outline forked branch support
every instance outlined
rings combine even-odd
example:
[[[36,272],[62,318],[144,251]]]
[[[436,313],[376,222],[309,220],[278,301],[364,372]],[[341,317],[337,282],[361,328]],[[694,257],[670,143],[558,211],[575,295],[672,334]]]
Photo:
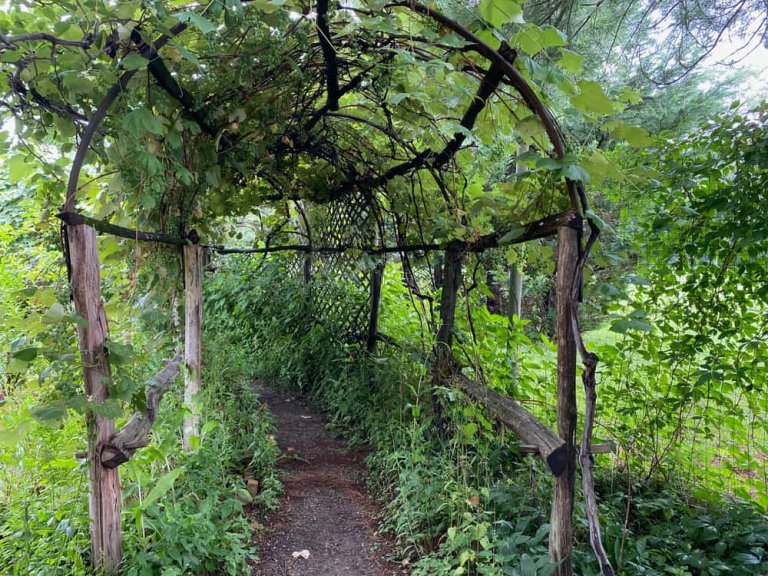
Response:
[[[177,356],[168,362],[164,368],[151,380],[146,389],[146,412],[135,412],[127,423],[102,447],[100,457],[103,467],[113,469],[128,461],[136,450],[149,444],[149,433],[157,417],[160,401],[167,390],[179,374],[181,358]]]

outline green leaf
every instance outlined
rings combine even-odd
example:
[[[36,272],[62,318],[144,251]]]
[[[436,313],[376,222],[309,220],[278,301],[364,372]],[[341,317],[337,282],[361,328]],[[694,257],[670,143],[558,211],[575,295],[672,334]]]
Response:
[[[170,490],[177,479],[184,471],[183,466],[170,471],[159,479],[155,485],[146,496],[141,507],[145,509],[154,503],[165,495]]]
[[[498,241],[500,245],[507,244],[520,237],[525,233],[525,227],[519,226],[513,228],[502,236]]]
[[[38,376],[38,384],[42,384],[47,377],[51,372],[53,369],[53,365],[47,365],[41,372]]]
[[[128,363],[135,353],[132,347],[126,344],[122,344],[112,341],[106,341],[104,345],[107,349],[109,353],[109,359],[112,364],[119,365]]]
[[[613,106],[609,98],[607,97],[599,83],[588,80],[581,80],[578,85],[580,91],[578,95],[571,98],[571,104],[577,109],[590,114],[605,115],[613,113]]]
[[[20,360],[24,362],[31,362],[37,357],[38,353],[38,349],[34,347],[28,347],[30,348],[25,348],[13,353],[13,358]]]
[[[626,333],[631,330],[646,332],[652,332],[652,327],[648,322],[637,319],[624,319],[616,321],[611,327],[610,330],[618,333]]]
[[[277,11],[284,6],[284,0],[253,0],[252,4],[259,10],[266,14],[271,14]]]
[[[584,57],[572,51],[566,49],[562,49],[559,64],[565,71],[575,74],[579,73],[582,69],[583,65]]]
[[[608,127],[611,131],[612,136],[619,139],[624,140],[631,146],[636,147],[644,147],[654,143],[654,139],[649,135],[648,131],[640,127],[622,122],[613,123]]]
[[[601,218],[594,212],[590,210],[586,210],[585,213],[588,219],[592,221],[597,227],[601,231],[605,229],[610,229],[606,222]]]
[[[32,408],[30,412],[33,418],[39,422],[47,424],[52,424],[60,422],[66,418],[67,414],[67,408],[64,401],[57,401],[52,403],[40,404]]]
[[[62,304],[55,302],[45,313],[42,318],[42,322],[45,324],[55,324],[60,322],[65,319],[66,315],[66,311]]]
[[[201,436],[204,436],[215,429],[219,426],[219,422],[215,420],[211,420],[211,421],[205,423],[202,427],[201,432]]]
[[[523,553],[520,559],[520,570],[521,576],[537,576],[537,570],[535,562],[532,557],[528,553]]]
[[[567,45],[567,38],[559,29],[549,25],[543,27],[541,30],[541,42],[543,47],[559,47]]]
[[[760,559],[753,554],[745,553],[738,553],[734,555],[734,559],[738,561],[741,565],[756,565],[760,564]]]
[[[26,161],[25,156],[20,155],[13,156],[5,162],[10,183],[14,184],[35,172],[34,166]]]
[[[211,21],[193,11],[184,11],[177,14],[176,17],[179,21],[191,24],[200,30],[204,34],[208,34],[216,30],[216,26]]]
[[[73,72],[64,76],[64,77],[62,82],[65,88],[74,94],[82,94],[90,92],[93,86],[92,81],[82,74],[77,72]]]
[[[486,21],[496,28],[500,28],[509,23],[523,23],[523,14],[521,6],[513,0],[480,0],[479,9],[482,16]]]
[[[566,178],[576,181],[581,181],[586,183],[590,181],[590,176],[584,169],[579,166],[575,164],[568,164],[562,167],[562,175]]]
[[[136,53],[132,53],[122,60],[121,64],[125,70],[138,70],[146,68],[148,65],[149,61],[140,55]]]
[[[128,132],[146,131],[158,135],[164,134],[164,128],[162,122],[158,119],[146,108],[139,108],[126,115],[123,120],[123,128]]]

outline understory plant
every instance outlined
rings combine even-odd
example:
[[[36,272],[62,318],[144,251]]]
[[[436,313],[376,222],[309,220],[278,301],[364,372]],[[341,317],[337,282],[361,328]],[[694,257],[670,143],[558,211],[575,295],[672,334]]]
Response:
[[[421,323],[400,281],[396,263],[385,278],[380,329],[387,337],[372,356],[363,352],[358,341],[348,340],[340,329],[346,311],[341,304],[332,315],[315,319],[311,291],[325,289],[290,276],[291,261],[274,259],[256,264],[247,261],[230,263],[212,288],[218,313],[229,311],[230,326],[241,325],[245,346],[258,351],[254,356],[257,374],[273,385],[302,390],[330,416],[333,430],[369,448],[370,487],[383,503],[382,530],[392,533],[398,545],[397,560],[417,575],[550,575],[553,569],[547,550],[552,476],[539,461],[516,451],[518,441],[494,422],[490,415],[455,390],[433,387],[429,372],[428,346],[423,347]],[[685,480],[637,477],[620,458],[598,455],[598,487],[604,539],[611,562],[624,573],[653,575],[758,574],[768,569],[768,557],[764,554],[767,520],[754,505],[732,499],[692,497]],[[507,355],[506,369],[517,362],[519,390],[501,389],[545,406],[534,409],[546,419],[549,396],[530,389],[546,379],[553,348],[546,340],[539,345],[508,326],[503,354]],[[574,571],[583,576],[600,574],[589,545],[585,511],[579,501],[575,513]],[[473,318],[475,330],[498,336],[505,318],[479,313]],[[432,392],[439,397],[446,422],[437,427],[432,407]],[[480,340],[475,349],[469,348],[465,358],[492,354]],[[503,386],[503,379],[487,378],[491,386]],[[468,327],[459,321],[459,337]]]

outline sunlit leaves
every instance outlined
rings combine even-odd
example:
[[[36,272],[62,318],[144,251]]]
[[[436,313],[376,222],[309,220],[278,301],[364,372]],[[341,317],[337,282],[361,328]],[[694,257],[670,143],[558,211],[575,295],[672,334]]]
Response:
[[[606,128],[611,131],[611,135],[618,139],[626,141],[630,146],[637,147],[647,146],[656,141],[649,135],[648,131],[638,126],[631,125],[624,122],[613,122],[606,125]]]
[[[124,129],[129,132],[148,132],[157,135],[162,135],[164,131],[163,123],[146,108],[140,108],[125,115],[122,122]]]
[[[514,0],[481,0],[479,4],[479,9],[481,14],[486,21],[496,28],[500,28],[509,23],[523,23],[523,17],[522,7]]]
[[[590,114],[601,115],[608,115],[613,113],[613,105],[610,99],[606,95],[601,85],[597,82],[589,80],[583,80],[578,83],[579,94],[571,98],[571,104],[577,109]]]
[[[522,26],[519,29],[512,37],[510,42],[512,46],[519,48],[529,55],[533,56],[547,48],[564,46],[567,44],[567,40],[563,34],[558,30],[551,26],[540,27],[530,23]]]
[[[575,74],[580,73],[583,67],[584,57],[577,53],[563,48],[559,62],[560,66],[566,71]]]

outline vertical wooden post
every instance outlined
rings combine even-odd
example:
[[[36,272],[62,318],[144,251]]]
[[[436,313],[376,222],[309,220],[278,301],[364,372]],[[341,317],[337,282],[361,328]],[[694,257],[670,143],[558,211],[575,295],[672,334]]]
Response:
[[[522,283],[523,277],[516,264],[512,264],[509,273],[509,299],[508,316],[510,327],[514,327],[515,317],[519,320],[522,316]],[[514,363],[512,371],[512,380],[514,385],[517,386],[519,373],[519,362],[520,358],[518,353],[514,353]]]
[[[97,248],[96,229],[87,225],[82,224],[67,227],[66,232],[69,258],[71,263],[71,286],[76,313],[87,321],[87,326],[77,326],[86,395],[94,405],[102,405],[109,396],[108,389],[111,378],[111,371],[104,344],[108,334],[108,325],[101,297],[99,260]],[[94,568],[107,574],[117,573],[122,554],[121,543],[121,490],[118,470],[105,468],[101,462],[101,449],[115,433],[115,422],[88,411],[86,418],[88,438],[89,484],[89,511],[91,522],[91,539]]]
[[[441,292],[439,314],[440,320],[434,352],[432,386],[444,386],[454,371],[454,362],[452,352],[452,343],[455,320],[455,312],[459,288],[462,282],[462,268],[463,256],[461,252],[449,246],[444,255],[444,261],[441,268],[440,278],[442,287]],[[436,426],[440,429],[444,429],[446,425],[442,415],[442,408],[438,397],[433,390],[431,397]]]
[[[512,264],[509,273],[509,305],[508,314],[511,324],[513,321],[513,316],[522,317],[522,283],[523,277],[516,264]]]
[[[201,388],[201,350],[202,304],[201,271],[200,245],[196,244],[183,246],[185,287],[185,347],[184,356],[186,368],[185,381],[184,403],[189,412],[183,421],[183,448],[187,451],[191,449],[191,437],[200,435],[200,417],[195,399]]]
[[[556,479],[552,506],[549,550],[552,561],[558,564],[556,576],[572,576],[572,518],[574,505],[575,483],[575,438],[577,414],[576,409],[576,347],[571,323],[572,291],[574,283],[579,250],[579,231],[569,227],[560,227],[558,234],[557,275],[556,284],[557,306],[557,419],[559,436],[566,442],[567,454],[566,470]]]
[[[370,314],[367,339],[367,349],[370,354],[375,351],[378,335],[378,323],[381,294],[384,271],[384,262],[378,262],[371,274],[370,297]]]
[[[510,298],[508,314],[511,323],[513,315],[517,315],[518,319],[522,317],[522,285],[523,277],[517,264],[512,264],[510,269],[509,282],[509,292]],[[529,151],[529,145],[525,143],[520,143],[516,153],[517,158],[518,157]],[[519,162],[515,162],[515,173],[519,175],[528,171],[527,167]]]
[[[440,326],[438,330],[435,357],[435,363],[438,376],[446,376],[445,371],[450,370],[452,363],[452,339],[455,320],[455,312],[458,292],[462,279],[462,267],[463,255],[457,250],[450,248],[446,250],[441,274],[442,288],[440,302]]]

